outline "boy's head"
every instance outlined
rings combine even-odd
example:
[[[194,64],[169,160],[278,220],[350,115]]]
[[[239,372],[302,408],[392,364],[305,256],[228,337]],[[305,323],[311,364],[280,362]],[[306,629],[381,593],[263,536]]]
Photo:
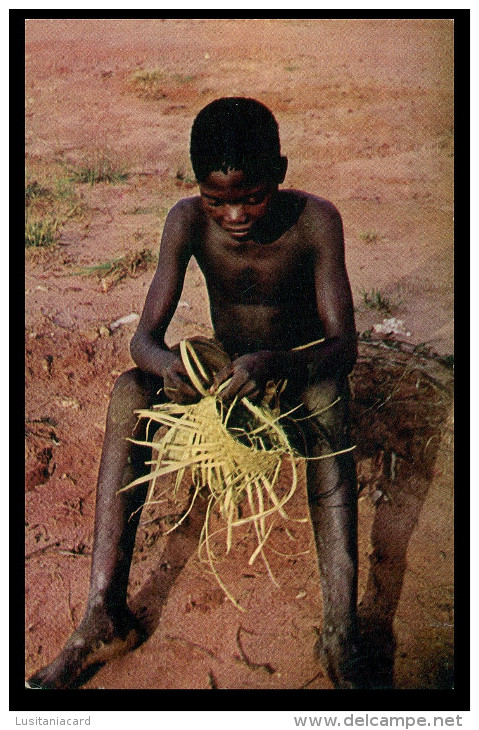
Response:
[[[200,111],[193,123],[190,150],[192,165],[198,183],[204,182],[212,172],[220,171],[226,174],[230,170],[242,171],[245,179],[252,183],[268,180],[273,186],[283,182],[286,170],[287,160],[281,156],[278,125],[271,111],[265,106],[254,99],[239,97],[218,98]]]

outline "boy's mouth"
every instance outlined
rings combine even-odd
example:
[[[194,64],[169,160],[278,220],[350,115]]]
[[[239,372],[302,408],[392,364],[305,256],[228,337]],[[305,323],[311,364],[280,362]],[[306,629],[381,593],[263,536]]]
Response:
[[[243,238],[248,235],[251,229],[251,225],[247,227],[243,228],[225,228],[226,232],[231,236],[234,238]]]

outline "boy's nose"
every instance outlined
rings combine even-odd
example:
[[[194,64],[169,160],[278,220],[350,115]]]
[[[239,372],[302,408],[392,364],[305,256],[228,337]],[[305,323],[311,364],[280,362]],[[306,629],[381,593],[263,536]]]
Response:
[[[227,207],[225,217],[228,222],[234,223],[238,223],[245,222],[246,217],[243,205],[231,205]]]

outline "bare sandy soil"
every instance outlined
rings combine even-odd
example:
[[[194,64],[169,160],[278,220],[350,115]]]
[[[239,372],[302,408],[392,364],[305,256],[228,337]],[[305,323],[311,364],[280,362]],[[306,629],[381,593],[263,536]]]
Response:
[[[41,19],[26,22],[26,165],[30,211],[46,218],[57,210],[56,244],[26,250],[26,677],[54,658],[82,616],[87,594],[93,531],[95,486],[108,400],[116,375],[132,365],[128,348],[136,319],[112,328],[114,321],[141,311],[154,268],[144,263],[117,282],[111,277],[79,275],[78,271],[146,249],[156,254],[166,212],[181,197],[196,194],[188,156],[189,131],[193,117],[208,102],[221,95],[252,95],[270,106],[277,117],[289,166],[286,184],[330,199],[343,215],[348,266],[362,339],[360,360],[353,375],[360,515],[360,615],[375,687],[442,689],[452,685],[453,640],[452,431],[452,371],[432,355],[449,356],[453,351],[453,219],[452,22],[444,20],[345,20]],[[89,688],[326,689],[332,687],[311,653],[321,624],[321,595],[310,526],[295,527],[294,556],[270,558],[281,588],[274,587],[260,561],[248,566],[252,537],[238,535],[232,558],[221,562],[222,575],[248,611],[240,614],[196,558],[197,517],[185,529],[164,539],[157,521],[145,522],[139,531],[131,577],[130,604],[148,629],[149,639],[134,652],[102,668],[82,686]],[[191,262],[179,307],[167,335],[170,344],[195,334],[212,333],[204,285],[196,263]],[[404,324],[386,342],[404,340],[408,352],[386,349],[370,329],[393,316]],[[70,180],[73,172],[95,165],[110,169],[112,180],[89,184]],[[157,70],[153,86],[140,94],[135,72]],[[290,511],[300,517],[307,510],[304,478]],[[279,529],[276,549],[291,553]]]

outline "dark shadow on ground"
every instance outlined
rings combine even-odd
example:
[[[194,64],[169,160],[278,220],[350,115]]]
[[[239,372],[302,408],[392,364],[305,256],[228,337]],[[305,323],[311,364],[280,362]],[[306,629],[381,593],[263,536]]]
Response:
[[[396,645],[393,624],[404,580],[408,543],[416,526],[434,474],[434,468],[444,426],[452,401],[452,375],[445,368],[439,379],[431,377],[420,359],[397,352],[386,353],[364,347],[352,378],[354,392],[353,411],[353,426],[358,466],[359,489],[368,491],[376,506],[371,535],[372,550],[366,589],[359,607],[360,628],[372,688],[393,688]],[[438,688],[452,687],[452,677],[437,676]],[[366,475],[361,474],[361,462],[369,467]]]
[[[197,551],[201,532],[204,523],[206,511],[206,500],[197,499],[194,508],[182,524],[167,535],[163,535],[172,525],[165,521],[164,515],[145,520],[143,529],[140,523],[139,533],[137,537],[137,551],[145,550],[147,554],[153,542],[159,540],[161,553],[155,549],[155,566],[137,594],[133,596],[129,602],[130,608],[140,621],[148,636],[152,636],[160,621],[161,613],[173,585],[192,554]],[[171,501],[172,508],[177,510],[177,505]]]

